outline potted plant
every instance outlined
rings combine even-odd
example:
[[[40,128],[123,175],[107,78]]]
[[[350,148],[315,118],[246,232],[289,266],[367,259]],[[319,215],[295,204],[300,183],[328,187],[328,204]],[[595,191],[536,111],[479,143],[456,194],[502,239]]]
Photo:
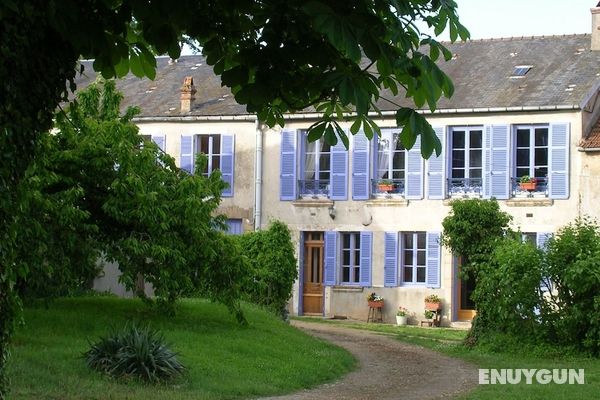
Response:
[[[384,301],[382,297],[378,295],[374,292],[372,292],[367,298],[369,307],[374,308],[382,308],[384,304]]]
[[[425,298],[425,309],[431,311],[437,311],[441,309],[441,298],[435,294],[431,294]]]
[[[433,311],[429,310],[425,310],[424,314],[425,318],[429,321],[432,321],[434,316],[435,315]]]
[[[389,192],[393,191],[394,188],[393,181],[389,179],[383,179],[378,182],[378,191],[381,192]]]
[[[407,317],[408,311],[407,309],[403,307],[399,307],[398,312],[397,310],[396,321],[398,326],[408,325],[407,324]]]
[[[523,176],[519,179],[519,183],[521,190],[534,191],[536,188],[537,184],[537,180],[535,177],[531,177],[527,175],[524,176]]]

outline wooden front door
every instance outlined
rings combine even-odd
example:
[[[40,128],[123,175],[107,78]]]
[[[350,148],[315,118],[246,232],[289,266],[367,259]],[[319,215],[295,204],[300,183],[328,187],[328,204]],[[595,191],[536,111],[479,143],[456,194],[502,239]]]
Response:
[[[475,280],[471,277],[466,277],[458,280],[458,312],[457,319],[460,321],[469,321],[473,319],[476,315],[475,304],[471,297],[472,293],[475,288]],[[461,260],[459,257],[459,276],[460,274],[460,268]]]
[[[324,245],[323,232],[306,232],[304,239],[304,255],[303,278],[303,313],[306,315],[323,315],[323,275]]]

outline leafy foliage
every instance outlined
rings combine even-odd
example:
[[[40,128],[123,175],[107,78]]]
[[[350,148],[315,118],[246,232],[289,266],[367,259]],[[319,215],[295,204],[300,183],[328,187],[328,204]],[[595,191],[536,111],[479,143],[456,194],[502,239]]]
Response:
[[[83,355],[88,367],[97,371],[105,373],[115,378],[135,378],[154,383],[167,381],[184,373],[185,368],[176,358],[177,354],[170,350],[160,332],[152,329],[148,326],[143,327],[135,324],[131,324],[119,331],[114,331],[106,337],[100,338],[98,342],[91,344],[91,348]]]
[[[297,278],[297,267],[293,244],[289,228],[283,223],[279,221],[273,221],[267,230],[247,233],[237,237],[241,246],[241,250],[248,262],[249,271],[242,289],[247,300],[256,304],[263,305],[279,315],[285,316],[287,303],[292,293],[293,284]]]
[[[449,248],[453,254],[462,257],[461,271],[465,274],[473,274],[476,278],[478,265],[488,260],[494,249],[497,241],[505,236],[508,231],[508,225],[513,217],[504,212],[500,211],[499,204],[495,199],[490,200],[471,199],[452,201],[450,214],[442,221],[443,230],[442,241],[443,245]]]
[[[600,228],[590,220],[579,219],[559,230],[554,237],[549,239],[544,249],[539,249],[534,245],[523,241],[518,234],[511,235],[498,242],[488,262],[480,264],[477,283],[473,296],[478,314],[470,339],[471,344],[481,341],[486,345],[498,340],[502,343],[514,341],[536,345],[560,346],[599,355],[600,351],[600,272]]]
[[[94,66],[105,78],[125,76],[130,70],[136,76],[154,78],[156,65],[153,54],[164,54],[179,57],[181,40],[189,40],[199,46],[223,84],[231,88],[237,101],[269,125],[283,124],[283,114],[314,106],[324,117],[310,129],[332,143],[342,140],[347,146],[349,140],[337,122],[345,118],[352,121],[352,135],[362,129],[369,138],[380,131],[368,111],[379,112],[376,103],[384,89],[396,96],[401,91],[419,107],[427,106],[433,110],[438,99],[453,93],[452,82],[434,63],[441,56],[447,60],[452,56],[444,46],[419,30],[416,23],[422,20],[438,34],[449,28],[451,41],[468,38],[468,33],[458,20],[455,0],[401,1],[394,0],[375,2],[360,0],[350,2],[304,1],[235,1],[155,0],[150,4],[136,0],[106,1],[78,0],[47,1],[39,0],[6,0],[0,3],[0,144],[0,238],[3,244],[0,249],[0,398],[4,393],[3,374],[9,336],[18,315],[20,301],[14,289],[17,279],[24,279],[29,272],[16,264],[24,231],[16,219],[20,205],[16,196],[17,188],[34,156],[39,137],[51,127],[53,115],[60,102],[67,100],[66,84],[73,90],[76,64],[80,58],[95,59]],[[441,146],[428,122],[417,112],[399,107],[396,122],[404,127],[401,138],[405,147],[411,147],[418,135],[422,135],[422,154],[428,157],[434,150],[439,154]],[[357,114],[344,114],[353,108]]]

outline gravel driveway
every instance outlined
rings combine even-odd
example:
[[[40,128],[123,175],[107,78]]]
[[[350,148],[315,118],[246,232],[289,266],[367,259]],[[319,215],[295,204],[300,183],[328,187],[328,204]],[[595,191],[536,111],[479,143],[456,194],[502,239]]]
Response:
[[[299,321],[292,321],[293,325],[317,337],[328,341],[344,348],[354,355],[359,362],[358,368],[338,381],[293,394],[271,398],[280,400],[321,399],[359,399],[363,400],[372,399],[447,399],[468,391],[477,385],[478,371],[476,367],[463,361],[445,356],[425,348],[403,343],[387,335],[326,324],[322,324]]]

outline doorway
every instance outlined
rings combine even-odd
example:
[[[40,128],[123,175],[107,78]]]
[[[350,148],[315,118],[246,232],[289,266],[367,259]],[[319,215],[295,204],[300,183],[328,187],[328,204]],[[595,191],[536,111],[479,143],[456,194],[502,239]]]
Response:
[[[458,274],[457,284],[458,296],[458,305],[457,320],[462,321],[470,321],[476,316],[476,308],[475,303],[472,299],[472,294],[475,288],[475,280],[473,276],[460,277],[460,273],[463,257],[459,257],[457,262]]]
[[[323,300],[324,296],[323,277],[324,247],[324,239],[323,232],[304,232],[304,249],[303,282],[303,311],[304,315],[323,315]]]

